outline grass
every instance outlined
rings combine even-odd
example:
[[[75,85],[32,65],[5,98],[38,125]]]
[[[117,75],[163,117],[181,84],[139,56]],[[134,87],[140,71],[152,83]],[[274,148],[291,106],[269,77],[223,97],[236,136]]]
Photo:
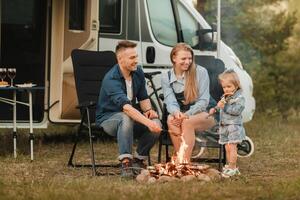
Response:
[[[123,180],[116,176],[103,176],[91,177],[91,169],[76,169],[67,167],[66,165],[72,145],[68,139],[64,142],[59,142],[48,138],[50,142],[36,140],[35,151],[35,161],[31,162],[27,151],[22,151],[18,158],[13,159],[11,153],[0,156],[0,199],[115,199],[229,199],[252,199],[263,200],[267,199],[278,200],[289,200],[300,199],[300,119],[292,119],[288,122],[283,122],[278,119],[270,119],[263,117],[257,117],[249,123],[245,125],[248,133],[255,143],[255,153],[249,158],[239,159],[239,165],[242,175],[238,177],[204,184],[196,181],[163,183],[151,185],[142,185],[133,180]],[[97,159],[104,159],[109,162],[116,162],[117,152],[116,142],[98,142],[96,145]],[[77,161],[88,161],[88,146],[86,143],[79,146]],[[154,147],[151,158],[155,161],[158,147]],[[28,143],[24,142],[21,149],[26,149]],[[38,134],[42,136],[43,132]],[[110,171],[113,169],[105,169]]]

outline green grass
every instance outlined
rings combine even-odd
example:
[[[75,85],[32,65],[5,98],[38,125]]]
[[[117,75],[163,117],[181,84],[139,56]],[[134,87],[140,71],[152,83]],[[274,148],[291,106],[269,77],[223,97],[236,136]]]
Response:
[[[214,199],[252,199],[263,200],[267,199],[278,200],[289,200],[300,199],[300,119],[292,119],[288,122],[283,122],[277,119],[269,119],[262,117],[257,117],[249,123],[245,125],[248,133],[255,143],[255,153],[249,158],[239,159],[239,165],[242,175],[236,178],[203,184],[198,181],[162,183],[150,185],[142,185],[133,180],[123,180],[118,176],[103,176],[91,177],[91,169],[74,169],[66,166],[67,160],[72,147],[71,142],[57,142],[49,143],[36,141],[35,150],[35,161],[31,162],[27,151],[22,152],[17,159],[13,159],[11,153],[0,157],[0,199],[118,199]],[[104,158],[107,162],[116,162],[117,153],[116,142],[97,142],[96,147],[97,160]],[[89,162],[88,144],[82,144],[78,147],[79,153],[75,160]],[[152,160],[156,161],[157,147],[152,151]],[[23,142],[22,148],[26,149],[27,143]],[[110,171],[116,171],[111,169],[103,169]]]

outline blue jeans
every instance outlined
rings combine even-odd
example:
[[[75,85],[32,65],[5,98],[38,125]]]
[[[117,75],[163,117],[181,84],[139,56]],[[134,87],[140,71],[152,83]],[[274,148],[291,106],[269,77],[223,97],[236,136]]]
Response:
[[[99,125],[103,128],[105,132],[112,136],[117,137],[118,144],[119,150],[119,155],[118,159],[121,160],[124,158],[131,158],[135,157],[139,159],[146,160],[148,157],[150,151],[159,137],[159,134],[155,133],[151,133],[147,127],[141,124],[136,122],[123,112],[120,112],[115,114],[107,120],[104,121]],[[138,144],[137,149],[134,156],[132,154],[132,147],[134,138],[138,138],[139,140]],[[160,124],[161,124],[159,119],[152,119],[155,121]]]

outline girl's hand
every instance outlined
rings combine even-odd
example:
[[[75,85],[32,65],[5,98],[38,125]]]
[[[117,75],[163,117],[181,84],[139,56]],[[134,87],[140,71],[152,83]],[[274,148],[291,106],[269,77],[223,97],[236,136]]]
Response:
[[[224,109],[225,103],[223,100],[221,100],[217,103],[217,107],[222,108],[220,109]]]
[[[232,96],[234,94],[234,90],[233,92],[224,93],[224,96],[227,97]]]

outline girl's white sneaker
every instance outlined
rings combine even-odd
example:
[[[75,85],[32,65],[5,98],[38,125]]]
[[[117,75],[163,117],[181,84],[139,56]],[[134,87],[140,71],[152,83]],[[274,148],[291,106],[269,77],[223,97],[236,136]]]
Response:
[[[240,175],[241,174],[239,170],[238,169],[238,168],[233,169],[229,168],[225,168],[222,173],[222,177],[227,178],[228,178],[235,175]]]

